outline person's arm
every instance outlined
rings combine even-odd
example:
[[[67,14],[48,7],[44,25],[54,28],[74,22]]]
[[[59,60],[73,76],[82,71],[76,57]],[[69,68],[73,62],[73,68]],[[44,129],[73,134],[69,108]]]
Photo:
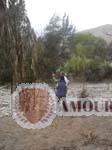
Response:
[[[64,78],[67,86],[69,83],[69,81],[65,75]]]

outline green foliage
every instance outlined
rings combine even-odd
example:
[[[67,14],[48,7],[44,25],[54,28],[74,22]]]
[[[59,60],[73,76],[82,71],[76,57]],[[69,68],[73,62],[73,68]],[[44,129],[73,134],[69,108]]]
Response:
[[[81,43],[83,45],[90,45],[95,41],[96,37],[95,38],[92,34],[88,33],[78,33],[74,35],[73,39],[72,43],[73,41],[73,46],[74,46],[79,43]]]
[[[111,78],[112,71],[112,67],[108,61],[107,56],[107,51],[108,47],[106,43],[103,39],[99,38],[96,37],[90,34],[78,33],[79,34],[75,34],[72,40],[72,51],[71,58],[67,60],[67,61],[64,66],[65,70],[70,73],[72,73],[73,76],[77,78],[77,76],[81,78],[82,75],[87,81],[99,81],[103,80],[107,78]]]
[[[101,79],[99,73],[100,69],[99,66],[100,65],[99,62],[92,60],[88,63],[88,64],[85,71],[85,77],[87,81],[100,81]]]
[[[100,73],[102,78],[104,78],[108,79],[108,78],[112,79],[112,64],[110,62],[104,61],[104,63],[101,63],[100,66]]]
[[[64,67],[67,72],[71,72],[76,74],[83,73],[86,67],[90,61],[91,60],[84,58],[86,57],[81,58],[80,56],[76,56],[78,57],[73,56],[65,65]]]
[[[106,42],[102,39],[94,36],[90,34],[78,33],[79,34],[75,34],[73,39],[72,42],[72,47],[73,53],[77,56],[82,56],[80,57],[84,56],[88,58],[96,59],[100,61],[104,60],[106,58],[105,55],[106,57],[107,46]]]
[[[86,53],[86,47],[85,47],[80,43],[79,42],[76,46],[75,50],[75,54],[76,56],[85,57]]]
[[[111,79],[112,77],[111,78],[112,72],[112,65],[108,62],[104,61],[104,62],[95,61],[94,59],[88,59],[84,57],[76,56],[78,57],[74,56],[70,59],[70,60],[66,62],[65,67],[64,65],[65,71],[69,72],[67,73],[72,73],[75,78],[77,78],[77,76],[81,78],[82,75],[85,79],[85,80],[90,81],[101,81],[105,79]]]

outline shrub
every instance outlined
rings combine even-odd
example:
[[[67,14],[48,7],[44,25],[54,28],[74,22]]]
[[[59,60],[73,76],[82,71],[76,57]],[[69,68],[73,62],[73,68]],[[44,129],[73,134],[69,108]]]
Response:
[[[109,79],[107,78],[111,79],[112,77],[112,65],[108,62],[104,61],[106,62],[101,63],[100,66],[100,76],[104,78],[105,79]]]
[[[87,81],[97,81],[101,80],[99,73],[100,71],[99,62],[95,61],[96,60],[92,60],[87,64],[85,72],[85,77]]]
[[[68,60],[64,66],[65,71],[69,73],[72,73],[72,77],[73,76],[76,78],[85,79],[87,81],[101,81],[105,79],[112,79],[112,64],[110,64],[110,63],[106,61],[102,62],[94,59],[89,59],[85,57],[75,56],[74,56],[69,60]]]
[[[90,60],[85,58],[86,57],[81,58],[80,56],[75,57],[74,55],[65,65],[64,67],[67,72],[70,72],[76,74],[76,75],[81,74],[83,73],[87,65]]]

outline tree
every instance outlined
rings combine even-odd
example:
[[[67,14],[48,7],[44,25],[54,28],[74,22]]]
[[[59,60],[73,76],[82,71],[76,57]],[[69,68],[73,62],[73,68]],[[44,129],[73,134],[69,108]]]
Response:
[[[34,45],[35,40],[36,42],[36,37],[31,27],[30,22],[26,14],[25,8],[25,4],[24,0],[18,0],[20,1],[14,0],[10,0],[9,3],[9,13],[10,23],[12,30],[12,34],[14,38],[13,41],[12,51],[13,50],[15,55],[14,70],[15,74],[14,75],[16,78],[14,82],[16,82],[18,83],[26,81],[28,79],[27,76],[28,75],[30,74],[29,69],[31,72],[31,66],[32,58],[31,60],[32,54],[32,49]]]
[[[100,61],[104,60],[106,58],[105,55],[106,57],[107,46],[106,42],[102,39],[98,37],[93,36],[92,34],[78,33],[79,34],[75,34],[73,39],[72,42],[72,50],[75,55],[79,54],[88,58],[96,59]]]
[[[66,14],[65,14],[62,19],[62,26],[60,30],[61,36],[61,56],[65,56],[63,57],[68,58],[67,56],[70,54],[71,44],[72,39],[75,32],[75,29],[73,25],[71,23],[70,25],[69,18]]]
[[[34,74],[35,80],[39,82],[41,81],[45,81],[45,80],[49,79],[49,70],[50,66],[48,65],[50,65],[50,61],[46,54],[46,50],[43,40],[40,38],[38,38],[38,40],[33,50],[32,61],[32,67]]]
[[[10,33],[10,28],[8,22],[8,10],[6,5],[6,1],[5,0],[1,0],[0,3],[0,34],[1,32],[0,37],[0,66],[1,70],[0,75],[0,82],[3,82],[1,83],[9,81],[11,78],[11,73],[10,75],[11,70],[9,60],[9,52],[8,45],[10,41],[11,34]]]
[[[47,53],[47,55],[51,61],[52,65],[51,65],[52,67],[50,68],[54,68],[55,71],[60,65],[63,65],[64,61],[68,58],[70,51],[70,41],[72,36],[74,32],[75,31],[73,26],[69,23],[69,17],[66,15],[64,15],[62,19],[58,16],[54,15],[50,20],[50,21],[45,30],[44,41]]]
[[[33,79],[33,70],[31,69],[32,59],[32,50],[36,42],[36,36],[34,31],[31,27],[30,22],[26,14],[25,5],[25,4],[24,0],[9,0],[8,3],[8,5],[6,5],[5,1],[1,1],[0,4],[0,15],[0,28],[1,32],[0,39],[0,54],[1,61],[0,66],[2,69],[2,70],[0,74],[1,81],[3,77],[4,79],[4,81],[11,82],[11,85],[15,85],[19,83],[24,82],[32,81]]]

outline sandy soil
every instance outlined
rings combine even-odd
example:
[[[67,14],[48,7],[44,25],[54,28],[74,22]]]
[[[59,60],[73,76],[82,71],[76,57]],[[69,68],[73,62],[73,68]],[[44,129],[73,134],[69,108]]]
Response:
[[[24,129],[19,126],[12,118],[11,116],[10,105],[10,90],[3,86],[4,87],[0,87],[0,150],[112,150],[112,117],[98,117],[94,116],[86,117],[57,117],[54,121],[52,125],[44,129],[38,130],[39,129],[32,130]],[[108,84],[103,83],[99,84],[85,84],[85,88],[86,88],[89,95],[89,96],[100,97],[100,96],[105,97],[112,97],[112,84]],[[83,85],[79,83],[73,83],[75,84],[70,84],[68,90],[68,96],[80,96],[80,92],[82,91],[83,87]]]

